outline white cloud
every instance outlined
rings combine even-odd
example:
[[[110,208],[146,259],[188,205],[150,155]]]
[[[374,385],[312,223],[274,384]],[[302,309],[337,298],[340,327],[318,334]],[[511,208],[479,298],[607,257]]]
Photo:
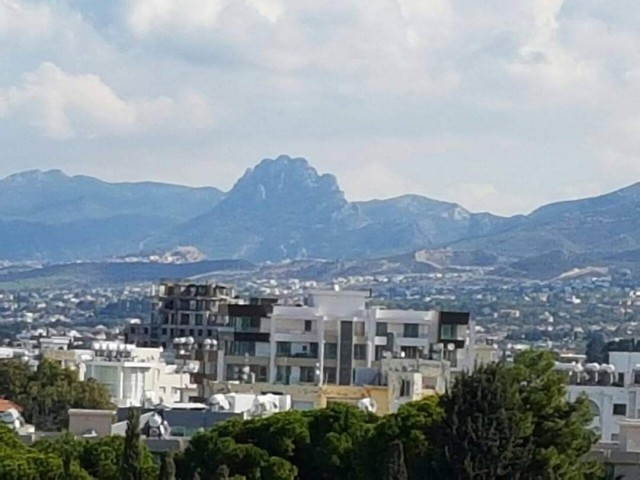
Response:
[[[0,174],[48,160],[47,168],[79,155],[82,139],[106,137],[101,158],[116,158],[130,166],[121,173],[143,179],[157,157],[165,163],[162,172],[179,171],[181,181],[201,184],[206,181],[197,169],[183,171],[183,154],[196,156],[215,184],[233,183],[207,162],[225,163],[228,172],[236,164],[239,173],[263,156],[285,153],[307,156],[320,170],[336,173],[350,198],[384,197],[409,191],[460,202],[472,210],[496,209],[506,214],[535,207],[536,203],[574,194],[569,186],[589,185],[576,192],[596,192],[636,180],[640,97],[640,3],[621,0],[613,7],[596,0],[382,0],[334,2],[311,0],[127,0],[123,2],[84,0],[0,0],[0,115],[3,119],[0,140],[18,153],[0,165]],[[53,155],[47,155],[52,142],[41,142],[34,129],[49,138],[67,139]],[[99,171],[84,154],[81,158],[87,174]]]
[[[196,125],[206,123],[210,120],[208,107],[203,99],[195,95],[187,96],[180,101],[167,97],[148,99],[125,100],[116,94],[99,76],[91,74],[72,74],[64,71],[54,64],[46,62],[40,65],[35,71],[23,75],[22,85],[0,90],[0,116],[15,116],[23,119],[30,125],[42,131],[46,136],[56,139],[68,139],[76,136],[91,137],[140,131],[159,126],[168,121],[193,119]]]

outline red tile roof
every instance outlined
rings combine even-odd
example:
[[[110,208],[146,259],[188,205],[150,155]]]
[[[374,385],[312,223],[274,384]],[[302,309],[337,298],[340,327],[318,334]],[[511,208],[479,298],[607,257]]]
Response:
[[[4,399],[0,399],[0,413],[6,412],[7,411],[12,408],[13,408],[20,412],[23,410],[22,407],[19,406],[13,402],[9,400]]]

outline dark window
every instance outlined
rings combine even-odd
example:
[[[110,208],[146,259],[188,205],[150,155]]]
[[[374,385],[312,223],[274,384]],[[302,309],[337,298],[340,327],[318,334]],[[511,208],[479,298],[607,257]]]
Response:
[[[625,404],[614,404],[613,407],[613,415],[618,416],[624,416],[626,415],[627,405]]]
[[[185,337],[184,336],[186,335],[185,330],[186,329],[179,329],[179,336]]]
[[[419,351],[417,347],[401,347],[401,352],[404,353],[405,358],[410,358],[414,359],[419,357]]]
[[[189,323],[189,314],[183,313],[180,317],[180,324],[183,325],[188,325]]]
[[[315,380],[315,368],[313,367],[307,367],[303,366],[301,367],[300,368],[300,382],[303,383],[313,383]]]
[[[212,337],[213,335],[213,330],[209,329],[207,331],[207,335],[208,337]]]
[[[354,359],[359,360],[365,360],[366,358],[366,347],[368,346],[361,344],[354,344]]]
[[[312,329],[312,321],[310,320],[305,320],[304,323],[304,328],[305,332],[310,332]]]
[[[406,380],[401,380],[400,397],[407,397],[411,395],[411,385],[410,381]]]
[[[277,356],[282,357],[286,357],[291,355],[291,343],[289,342],[277,342],[276,355]]]
[[[203,314],[196,314],[195,317],[195,324],[199,326],[203,325]]]
[[[130,327],[130,332],[131,334],[135,334],[136,332],[136,328],[134,327]]]
[[[385,322],[377,322],[376,325],[376,336],[386,336],[388,332],[388,324]]]
[[[452,340],[456,339],[457,335],[456,334],[457,327],[456,325],[448,324],[443,324],[440,328],[440,338],[446,340]]]
[[[148,327],[144,327],[144,334],[147,335],[149,334],[149,329]]]
[[[189,329],[189,336],[193,337],[195,334],[195,333],[194,329]]]
[[[242,356],[244,355],[255,356],[255,342],[245,341],[238,341],[232,343],[231,352],[232,355]]]
[[[404,330],[403,335],[404,337],[413,338],[417,338],[419,335],[419,324],[409,323],[405,324],[404,325]]]
[[[335,343],[327,343],[325,344],[324,357],[326,359],[336,359],[337,357],[337,344]]]
[[[190,302],[187,300],[180,300],[180,310],[189,310]]]
[[[335,384],[336,382],[336,368],[334,367],[325,367],[324,370],[324,383],[331,384]]]
[[[202,329],[198,329],[197,332],[198,337],[202,337],[203,335],[203,331]]]
[[[386,347],[384,346],[376,346],[375,349],[375,360],[380,360],[383,358],[383,354],[386,349]]]
[[[167,335],[167,328],[162,328],[162,335]]]

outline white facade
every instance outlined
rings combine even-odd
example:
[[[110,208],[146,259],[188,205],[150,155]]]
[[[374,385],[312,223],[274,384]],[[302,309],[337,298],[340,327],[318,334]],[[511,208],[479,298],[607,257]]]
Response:
[[[84,366],[80,371],[84,371],[84,378],[93,378],[105,385],[118,407],[141,406],[146,402],[152,404],[186,401],[189,393],[194,393],[198,390],[195,385],[191,383],[190,372],[196,370],[192,365],[169,365],[162,359],[162,348],[140,348],[115,342],[95,342],[90,357],[83,362]]]
[[[584,393],[590,401],[594,417],[592,425],[600,434],[603,443],[619,442],[620,434],[620,425],[627,419],[640,419],[640,352],[609,352],[609,365],[588,364],[583,367],[579,365],[560,364],[558,368],[569,372],[570,379],[567,391],[569,399],[573,401]]]
[[[447,322],[439,311],[388,310],[380,307],[367,307],[369,292],[343,291],[336,290],[314,290],[309,293],[306,306],[275,306],[266,326],[261,324],[261,331],[269,334],[269,343],[256,347],[256,355],[268,355],[269,383],[302,383],[351,385],[354,380],[354,372],[358,369],[379,369],[381,360],[386,356],[394,356],[404,358],[433,358],[450,360],[453,368],[461,369],[473,367],[473,328],[466,314],[450,314],[463,316]]]

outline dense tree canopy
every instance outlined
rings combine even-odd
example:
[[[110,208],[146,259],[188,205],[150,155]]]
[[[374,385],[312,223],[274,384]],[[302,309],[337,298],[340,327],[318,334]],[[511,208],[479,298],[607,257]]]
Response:
[[[563,378],[555,371],[553,357],[548,353],[532,351],[519,355],[513,364],[500,363],[480,367],[472,373],[462,374],[447,394],[403,405],[397,413],[380,418],[340,404],[308,412],[289,412],[255,420],[226,422],[194,437],[183,458],[187,478],[197,472],[201,478],[210,478],[224,465],[232,475],[240,475],[248,480],[264,478],[318,480],[340,479],[351,480],[381,480],[390,476],[418,480],[429,478],[519,480],[548,479],[585,480],[599,478],[598,466],[584,459],[596,439],[589,429],[590,410],[585,399],[567,403]],[[277,461],[281,468],[269,477],[266,472],[270,461]]]
[[[75,371],[63,368],[54,361],[44,359],[40,361],[36,370],[32,371],[26,363],[15,360],[6,360],[0,361],[0,398],[5,398],[13,401],[24,409],[23,415],[28,423],[34,424],[37,429],[43,431],[59,431],[68,427],[68,409],[73,408],[106,409],[113,408],[106,388],[94,380],[80,381]]]

